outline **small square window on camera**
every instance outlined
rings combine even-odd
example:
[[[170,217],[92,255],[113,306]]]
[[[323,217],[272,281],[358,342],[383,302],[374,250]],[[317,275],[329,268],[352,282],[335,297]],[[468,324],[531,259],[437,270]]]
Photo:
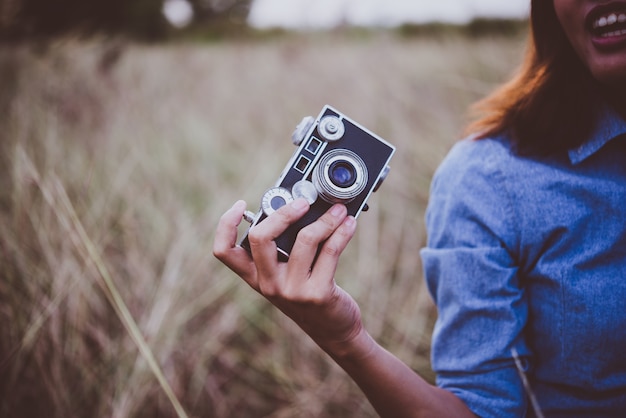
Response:
[[[305,172],[311,162],[309,159],[301,155],[294,167],[296,170],[302,173],[306,173]]]
[[[311,137],[311,138],[306,148],[306,150],[312,154],[316,154],[320,148],[322,141],[318,139],[315,137]]]

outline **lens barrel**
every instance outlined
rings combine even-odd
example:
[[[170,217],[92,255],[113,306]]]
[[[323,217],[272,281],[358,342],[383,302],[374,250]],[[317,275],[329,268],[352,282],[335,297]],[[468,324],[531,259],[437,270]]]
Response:
[[[355,199],[359,194],[363,192],[367,184],[368,178],[367,167],[361,158],[353,152],[345,149],[334,149],[325,154],[320,160],[318,164],[313,171],[312,178],[313,183],[319,194],[324,200],[330,203],[347,203]]]

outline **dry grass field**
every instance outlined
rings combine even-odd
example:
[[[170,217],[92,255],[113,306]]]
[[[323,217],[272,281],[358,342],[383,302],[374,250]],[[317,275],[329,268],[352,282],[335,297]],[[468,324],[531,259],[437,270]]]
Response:
[[[372,417],[376,415],[352,382],[292,324],[210,255],[214,228],[221,213],[241,197],[256,211],[261,193],[273,183],[292,152],[290,133],[304,115],[316,115],[324,104],[331,104],[397,146],[389,176],[360,219],[358,232],[342,260],[336,280],[358,300],[371,335],[429,380],[434,379],[429,365],[429,340],[435,311],[422,281],[418,251],[425,242],[423,220],[431,174],[462,130],[468,105],[508,76],[522,57],[523,40],[511,38],[399,38],[385,33],[357,37],[335,34],[290,36],[266,41],[245,41],[204,44],[133,45],[111,40],[81,42],[69,40],[46,45],[0,45],[0,417]]]

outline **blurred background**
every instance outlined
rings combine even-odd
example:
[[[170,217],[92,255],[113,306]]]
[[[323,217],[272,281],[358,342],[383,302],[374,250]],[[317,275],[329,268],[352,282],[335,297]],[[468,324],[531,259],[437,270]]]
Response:
[[[431,176],[446,152],[462,135],[469,105],[494,89],[514,71],[524,52],[529,2],[492,0],[388,1],[372,0],[1,0],[0,5],[0,417],[376,417],[357,388],[337,366],[283,316],[210,255],[215,225],[223,212],[242,197],[255,212],[264,189],[272,185],[294,150],[289,136],[303,116],[316,114],[329,103],[398,147],[389,176],[360,219],[358,231],[341,260],[336,281],[359,301],[367,328],[377,340],[431,382],[434,378],[429,361],[430,336],[436,313],[423,282],[418,252],[426,238],[423,221]]]

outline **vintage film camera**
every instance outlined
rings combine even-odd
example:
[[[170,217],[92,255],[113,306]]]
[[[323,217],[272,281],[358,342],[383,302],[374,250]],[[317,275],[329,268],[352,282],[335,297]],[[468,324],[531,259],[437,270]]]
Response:
[[[310,116],[304,118],[292,135],[292,141],[298,148],[291,158],[274,186],[266,191],[262,197],[260,210],[255,214],[247,211],[244,217],[253,227],[279,208],[299,197],[305,197],[311,205],[309,212],[276,239],[279,259],[284,261],[288,258],[299,230],[316,220],[335,203],[342,203],[346,205],[349,215],[356,217],[363,211],[367,210],[367,199],[382,183],[389,171],[389,162],[396,148],[327,104],[316,119]],[[247,230],[239,244],[250,252]]]

